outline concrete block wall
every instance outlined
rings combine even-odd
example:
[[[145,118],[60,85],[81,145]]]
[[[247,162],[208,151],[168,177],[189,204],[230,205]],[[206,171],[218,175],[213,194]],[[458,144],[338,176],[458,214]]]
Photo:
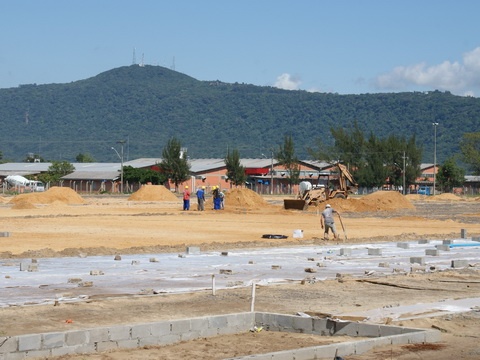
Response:
[[[370,339],[321,346],[304,348],[265,354],[251,355],[234,359],[310,359],[333,358],[337,350],[339,356],[363,353],[379,345],[424,342],[435,342],[440,340],[440,332],[435,330],[425,330],[341,321],[329,319],[267,313],[257,313],[249,312],[196,318],[129,325],[121,325],[81,330],[24,335],[8,337],[0,337],[0,360],[7,360],[45,358],[70,354],[91,354],[110,350],[142,348],[147,345],[163,346],[194,339],[246,332],[255,326],[263,326],[266,331],[277,331],[316,334],[320,336],[345,335],[355,337],[366,337]]]
[[[238,333],[249,331],[254,326],[254,312],[215,316],[132,325],[117,325],[108,327],[62,332],[23,335],[8,337],[0,337],[0,360],[44,358],[69,354],[86,354],[97,353],[110,350],[139,348],[148,345],[167,345],[183,341],[187,341],[199,338]]]

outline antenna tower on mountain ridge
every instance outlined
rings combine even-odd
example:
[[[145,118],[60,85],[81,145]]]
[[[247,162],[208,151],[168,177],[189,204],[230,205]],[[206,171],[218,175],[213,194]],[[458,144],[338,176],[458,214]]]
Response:
[[[133,50],[133,54],[132,65],[135,65],[136,63],[136,50],[134,46]]]

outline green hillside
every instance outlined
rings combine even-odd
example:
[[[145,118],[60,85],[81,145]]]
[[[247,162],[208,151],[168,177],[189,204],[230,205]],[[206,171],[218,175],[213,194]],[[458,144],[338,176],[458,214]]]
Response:
[[[0,89],[0,148],[6,160],[22,161],[28,152],[38,154],[46,160],[62,160],[73,161],[78,153],[90,153],[96,161],[119,161],[111,147],[119,140],[128,140],[125,149],[126,158],[159,157],[168,139],[175,135],[187,149],[191,158],[224,157],[228,148],[239,150],[241,157],[258,157],[281,144],[286,134],[293,137],[299,157],[308,158],[308,148],[315,147],[318,141],[331,145],[330,127],[342,127],[349,129],[356,120],[367,136],[371,131],[380,138],[392,134],[410,136],[414,135],[424,150],[424,162],[433,162],[433,121],[438,122],[437,135],[437,158],[439,162],[458,151],[458,144],[464,132],[480,132],[480,99],[456,96],[438,91],[406,93],[347,95],[293,91],[235,83],[231,84],[218,81],[199,81],[184,74],[163,67],[134,65],[110,70],[91,78],[66,84],[24,85],[17,88]]]

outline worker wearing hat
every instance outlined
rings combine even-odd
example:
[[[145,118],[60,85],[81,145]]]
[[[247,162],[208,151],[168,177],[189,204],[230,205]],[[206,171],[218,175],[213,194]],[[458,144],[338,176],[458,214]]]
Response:
[[[184,211],[188,211],[190,208],[190,192],[188,186],[185,186],[183,194],[183,209]]]
[[[338,237],[337,231],[335,225],[333,214],[336,213],[340,215],[337,211],[332,208],[330,204],[326,204],[324,211],[321,213],[320,220],[321,226],[323,230],[324,228],[324,240],[329,240],[329,230],[331,230],[334,235],[334,239],[337,239]]]

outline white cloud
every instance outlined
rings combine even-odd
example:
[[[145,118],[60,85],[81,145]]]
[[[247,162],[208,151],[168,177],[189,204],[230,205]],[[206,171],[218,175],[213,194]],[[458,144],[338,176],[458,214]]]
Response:
[[[472,51],[463,54],[463,62],[454,61],[456,62],[445,61],[440,64],[429,66],[425,63],[421,63],[408,66],[401,66],[394,68],[391,72],[378,76],[375,80],[375,87],[382,89],[389,89],[396,90],[405,89],[411,86],[420,86],[433,89],[437,89],[451,91],[458,94],[473,94],[472,89],[480,87],[480,46]]]
[[[290,90],[298,90],[301,83],[301,81],[297,78],[293,77],[289,74],[287,73],[283,73],[283,74],[277,77],[276,81],[273,86],[281,89]]]

